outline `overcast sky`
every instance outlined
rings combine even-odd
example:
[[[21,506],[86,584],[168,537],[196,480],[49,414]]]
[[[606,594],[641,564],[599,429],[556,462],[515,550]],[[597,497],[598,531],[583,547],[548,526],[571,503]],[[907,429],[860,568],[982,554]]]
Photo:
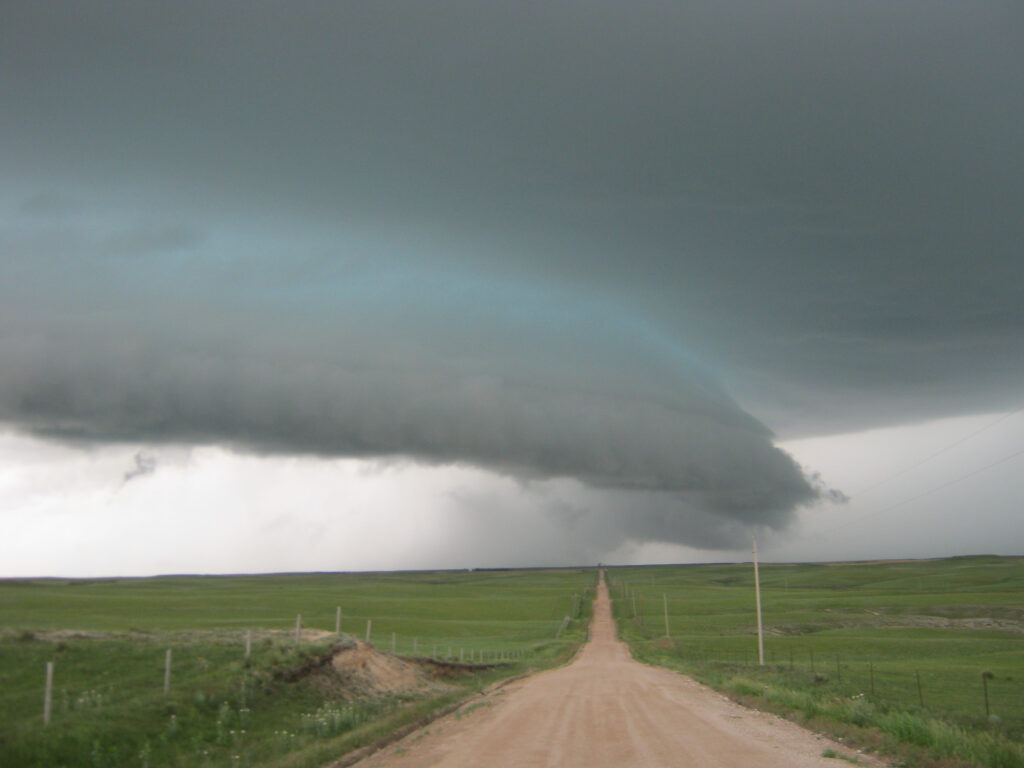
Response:
[[[1024,99],[1024,12],[1018,2],[375,2],[52,2],[0,3],[0,529],[0,575],[323,570],[744,559],[754,534],[768,559],[868,558],[1024,551],[1024,526],[1018,523],[1024,444]]]

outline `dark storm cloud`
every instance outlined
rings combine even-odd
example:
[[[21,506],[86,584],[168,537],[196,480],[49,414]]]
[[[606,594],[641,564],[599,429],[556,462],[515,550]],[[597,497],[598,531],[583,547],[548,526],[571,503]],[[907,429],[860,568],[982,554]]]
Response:
[[[69,195],[53,191],[47,191],[38,193],[23,201],[20,206],[20,212],[37,216],[56,216],[60,217],[77,212],[80,208],[79,203]]]
[[[288,4],[263,2],[24,4],[4,7],[0,35],[0,157],[4,173],[0,418],[36,432],[93,439],[222,440],[259,449],[357,455],[406,455],[433,462],[465,461],[530,475],[577,477],[596,486],[666,492],[694,513],[776,525],[818,492],[771,442],[771,433],[817,433],[1008,406],[1018,398],[1024,367],[1024,218],[1023,17],[1016,3],[905,2]],[[685,539],[664,520],[652,529]]]
[[[574,477],[598,488],[672,492],[693,499],[693,505],[735,519],[781,526],[795,506],[816,496],[793,461],[772,445],[770,431],[744,412],[683,350],[673,350],[595,304],[568,299],[553,305],[534,290],[475,284],[458,275],[374,276],[331,293],[341,306],[318,309],[317,318],[299,316],[278,298],[268,310],[273,321],[257,327],[250,309],[234,328],[226,315],[217,329],[205,329],[194,321],[219,312],[214,298],[191,295],[193,316],[165,311],[93,312],[86,329],[66,328],[61,318],[32,317],[33,334],[0,340],[0,353],[12,366],[0,382],[0,418],[52,437],[80,440],[223,442],[269,452],[308,451],[327,455],[408,457],[433,463],[474,463],[526,477]],[[125,268],[118,262],[110,271],[124,278]],[[20,307],[21,318],[31,317],[32,309]]]

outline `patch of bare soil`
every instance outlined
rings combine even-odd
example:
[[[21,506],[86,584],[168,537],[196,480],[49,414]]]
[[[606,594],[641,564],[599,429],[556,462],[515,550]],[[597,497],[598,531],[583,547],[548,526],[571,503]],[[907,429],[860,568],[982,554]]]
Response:
[[[1000,619],[984,617],[966,618],[950,618],[939,616],[915,615],[909,615],[891,620],[885,626],[903,626],[998,631],[1020,634],[1024,634],[1024,623],[1008,619]]]
[[[187,642],[192,641],[234,643],[240,642],[245,635],[245,631],[211,630],[194,630],[150,631],[134,629],[123,631],[83,630],[79,629],[39,630],[15,630],[5,629],[0,631],[0,638],[6,639],[13,638],[56,642],[70,640],[128,640],[140,642],[150,641],[157,642]],[[284,640],[292,640],[295,636],[294,629],[280,630],[262,630],[252,630],[252,641],[267,639]],[[333,640],[338,637],[335,633],[316,629],[301,629],[300,639],[305,642],[325,642]]]
[[[954,618],[943,616],[910,614],[898,615],[890,615],[869,611],[873,618],[862,620],[855,620],[816,624],[810,624],[765,628],[765,633],[771,635],[802,635],[839,628],[846,629],[873,628],[899,628],[903,627],[949,629],[980,631],[996,631],[1014,634],[1024,634],[1024,622],[1012,619],[987,617]]]
[[[378,651],[368,644],[358,641],[354,647],[342,649],[334,654],[331,664],[336,673],[345,681],[362,694],[376,695],[385,694],[419,694],[445,690],[447,686],[437,681],[420,666]]]
[[[508,666],[507,664],[499,662],[493,663],[468,663],[452,662],[428,658],[412,658],[406,660],[420,669],[429,677],[436,680],[457,680],[496,668]]]

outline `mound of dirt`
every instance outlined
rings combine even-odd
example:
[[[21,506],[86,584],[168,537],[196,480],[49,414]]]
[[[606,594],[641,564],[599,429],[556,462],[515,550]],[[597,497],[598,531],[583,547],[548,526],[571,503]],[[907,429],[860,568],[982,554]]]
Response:
[[[337,673],[354,687],[366,693],[377,694],[421,693],[447,688],[444,684],[435,681],[421,668],[390,655],[378,651],[368,644],[357,641],[355,647],[341,649],[333,656],[332,665]]]

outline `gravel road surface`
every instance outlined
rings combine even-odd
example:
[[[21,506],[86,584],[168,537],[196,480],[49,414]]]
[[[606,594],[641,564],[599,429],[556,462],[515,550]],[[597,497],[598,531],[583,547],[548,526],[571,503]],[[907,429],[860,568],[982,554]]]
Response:
[[[681,674],[633,661],[626,645],[618,639],[611,613],[609,595],[602,576],[596,594],[590,640],[570,665],[526,678],[475,701],[359,762],[360,768],[469,768],[477,766],[492,768],[579,768],[690,766],[694,768],[757,768],[763,766],[839,768],[849,762],[821,756],[828,749],[857,758],[865,766],[884,766],[882,762],[832,742],[777,717],[742,707]]]

